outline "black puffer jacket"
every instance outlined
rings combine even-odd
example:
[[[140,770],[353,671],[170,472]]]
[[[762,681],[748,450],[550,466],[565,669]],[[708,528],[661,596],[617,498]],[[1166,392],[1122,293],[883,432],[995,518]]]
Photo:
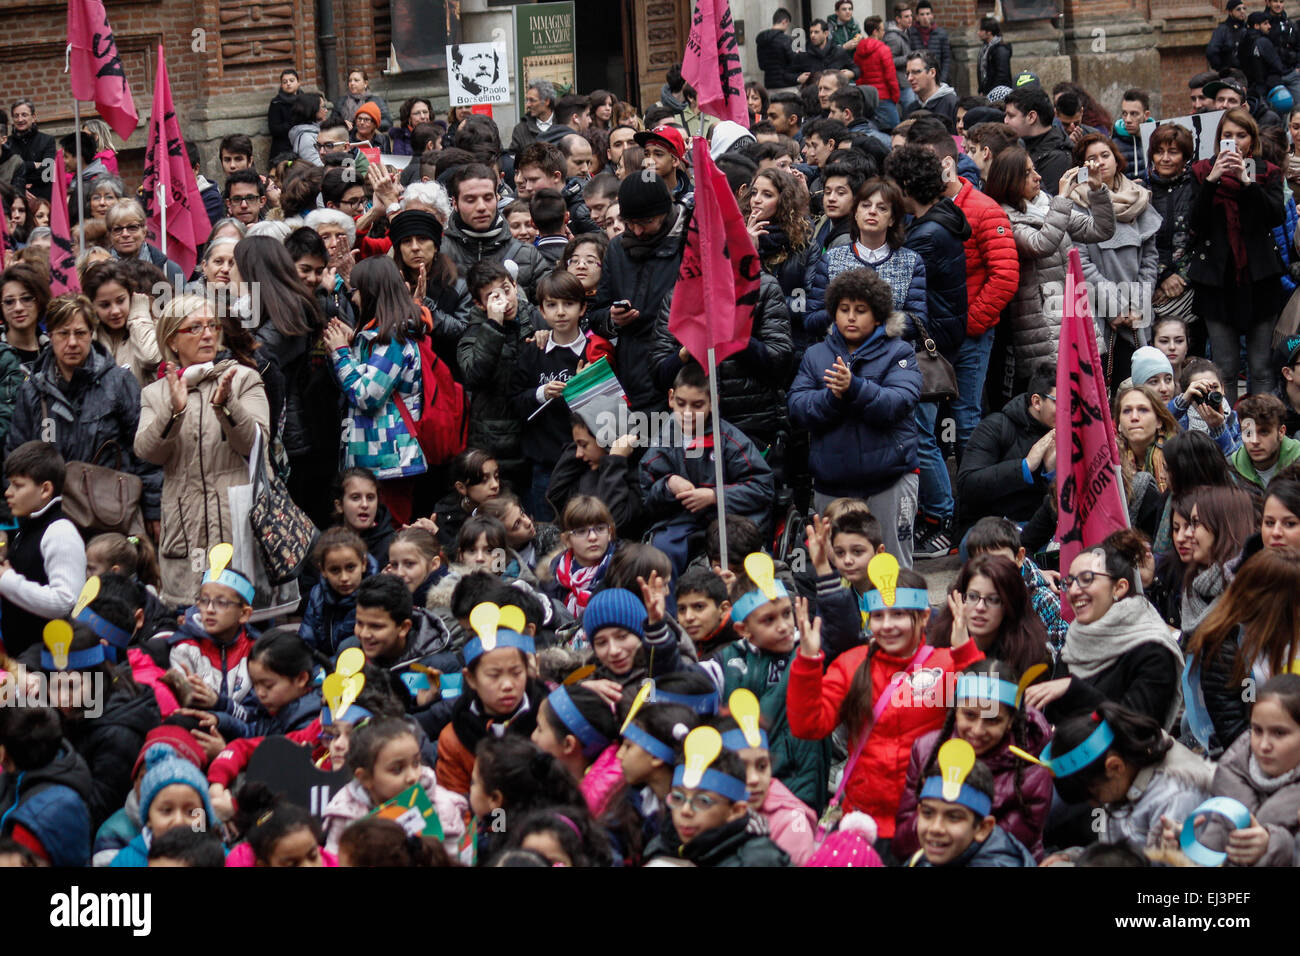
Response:
[[[98,717],[65,721],[65,736],[84,759],[91,773],[92,787],[88,802],[93,832],[111,815],[121,808],[132,786],[131,771],[148,732],[160,724],[161,716],[153,691],[142,686],[132,693],[122,687],[111,693],[107,682],[103,690],[103,712]]]
[[[587,314],[590,330],[598,335],[615,342],[615,371],[626,393],[633,412],[662,409],[666,404],[666,391],[659,389],[651,372],[651,355],[655,340],[655,327],[660,307],[675,285],[680,268],[688,214],[679,206],[673,206],[673,220],[666,233],[644,258],[635,262],[624,245],[624,234],[614,238],[605,256],[601,280]],[[635,321],[620,327],[610,319],[610,307],[617,299],[627,299],[640,314]]]
[[[489,319],[481,308],[475,306],[471,311],[469,324],[457,347],[457,362],[463,381],[472,394],[470,409],[468,438],[470,447],[481,448],[491,452],[504,471],[523,465],[520,437],[524,422],[514,401],[511,385],[520,349],[533,347],[527,341],[543,321],[529,303],[521,303],[515,318],[499,324]]]
[[[252,335],[264,346],[259,352],[259,359],[263,352],[276,363],[284,379],[284,427],[280,435],[286,454],[292,458],[320,451],[324,438],[319,427],[313,427],[313,421],[319,421],[320,416],[315,414],[323,397],[333,393],[332,404],[339,406],[337,421],[341,423],[340,393],[333,372],[331,362],[320,340],[321,315],[314,312],[305,316],[310,331],[304,335],[290,336],[281,333],[265,315]],[[328,429],[328,445],[336,445],[341,431],[337,425]]]
[[[460,339],[468,327],[468,321],[473,304],[464,278],[458,278],[451,286],[426,289],[424,304],[430,311],[433,322],[431,344],[434,351],[441,360],[446,363],[459,381],[460,375],[457,360],[457,347]]]
[[[41,163],[46,160],[54,161],[57,145],[53,137],[40,131],[34,123],[26,132],[12,131],[8,141],[9,145],[24,161],[22,180],[28,190],[47,200],[51,198],[52,180],[47,180],[42,174]]]
[[[31,377],[19,388],[5,447],[6,456],[25,441],[50,439],[42,424],[48,416],[53,425],[53,439],[65,461],[93,462],[97,451],[107,442],[116,442],[121,451],[121,469],[141,477],[144,484],[141,504],[145,519],[159,519],[163,469],[140,460],[133,451],[142,402],[138,382],[127,369],[117,366],[102,344],[95,342],[89,357],[74,373],[71,382],[64,382],[51,351],[43,352]],[[110,448],[99,463],[114,468],[117,456]]]
[[[470,234],[457,214],[453,214],[446,226],[440,250],[451,258],[461,275],[465,275],[475,263],[483,261],[503,262],[512,259],[518,266],[518,283],[531,300],[534,296],[536,283],[551,269],[535,248],[516,239],[511,235],[504,217],[499,214],[489,230],[481,234]]]
[[[789,429],[783,384],[790,379],[793,350],[790,316],[777,279],[763,272],[748,347],[721,362],[718,371],[719,410],[723,419],[745,432],[761,450],[775,438],[778,433]],[[683,364],[679,352],[681,345],[668,329],[672,298],[671,291],[660,308],[650,360],[654,377],[660,393],[665,394]]]
[[[1225,750],[1250,727],[1249,711],[1243,699],[1243,684],[1233,682],[1233,672],[1235,668],[1241,635],[1240,628],[1237,633],[1225,640],[1213,657],[1201,660],[1200,683],[1206,707],[1214,729],[1211,745],[1212,756]]]
[[[966,263],[964,244],[972,235],[971,227],[964,213],[951,199],[942,198],[923,215],[914,219],[907,229],[904,247],[916,252],[925,264],[928,313],[926,327],[939,349],[951,360],[965,339],[968,305]]]
[[[756,48],[759,68],[763,71],[763,80],[765,88],[772,90],[797,85],[797,73],[793,68],[794,57],[793,42],[789,33],[775,28],[760,31],[756,38]]]
[[[1162,221],[1156,239],[1159,260],[1157,284],[1175,273],[1186,279],[1187,257],[1191,239],[1190,228],[1191,209],[1197,192],[1197,185],[1188,166],[1179,174],[1171,179],[1165,179],[1153,171],[1149,172],[1148,183],[1151,194],[1151,206],[1160,216]]]
[[[1030,519],[1042,503],[1049,486],[1040,469],[1032,474],[1032,482],[1025,482],[1023,460],[1031,448],[1049,429],[1029,413],[1029,395],[1022,394],[1013,398],[1001,411],[989,415],[977,425],[965,448],[957,476],[957,493],[965,521],[969,523],[984,515],[1000,515],[1019,522]]]

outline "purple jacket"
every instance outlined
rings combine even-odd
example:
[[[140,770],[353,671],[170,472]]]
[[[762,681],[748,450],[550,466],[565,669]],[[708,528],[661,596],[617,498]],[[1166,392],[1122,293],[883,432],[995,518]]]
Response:
[[[1008,751],[1009,739],[1004,739],[1001,745],[982,760],[994,776],[995,792],[992,813],[1000,827],[1013,835],[1041,862],[1043,855],[1042,837],[1051,803],[1053,791],[1052,775],[1043,767],[1028,763]],[[937,729],[917,739],[912,748],[905,786],[899,805],[893,847],[894,856],[902,861],[909,858],[919,847],[916,829],[920,776],[939,742],[941,731]],[[1028,752],[1037,756],[1050,740],[1051,730],[1044,716],[1030,707],[1027,711]],[[1017,765],[1023,768],[1020,786],[1023,802],[1017,798],[1015,782]]]

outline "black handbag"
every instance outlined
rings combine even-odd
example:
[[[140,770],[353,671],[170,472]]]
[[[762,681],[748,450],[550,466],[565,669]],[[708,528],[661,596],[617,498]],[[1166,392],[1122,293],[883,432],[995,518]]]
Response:
[[[920,320],[912,317],[921,334],[921,339],[916,349],[916,356],[922,379],[920,402],[925,403],[936,403],[953,400],[958,397],[959,393],[955,371],[950,363],[938,352],[936,344]]]
[[[271,584],[278,585],[296,577],[319,533],[307,514],[292,500],[279,476],[268,466],[264,447],[258,445],[252,504],[249,514],[249,521],[256,535],[264,565]]]

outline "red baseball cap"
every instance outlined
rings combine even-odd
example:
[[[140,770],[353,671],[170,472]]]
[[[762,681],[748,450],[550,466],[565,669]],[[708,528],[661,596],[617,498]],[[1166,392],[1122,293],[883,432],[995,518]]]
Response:
[[[656,141],[665,146],[679,160],[685,160],[685,145],[683,136],[680,130],[675,127],[666,125],[660,125],[649,131],[643,131],[635,134],[634,139],[637,144],[644,147],[652,140]]]

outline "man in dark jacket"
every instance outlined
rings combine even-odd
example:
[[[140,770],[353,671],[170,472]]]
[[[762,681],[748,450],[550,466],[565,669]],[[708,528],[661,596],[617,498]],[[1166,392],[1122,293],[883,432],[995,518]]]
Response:
[[[935,17],[933,7],[930,0],[920,0],[915,9],[914,24],[907,31],[908,39],[913,51],[924,50],[929,52],[935,57],[937,65],[937,82],[942,85],[949,82],[952,59],[950,40],[947,31],[935,25]]]
[[[1010,65],[1013,47],[1002,40],[1000,22],[991,16],[981,20],[977,34],[982,43],[977,66],[978,92],[983,96],[996,87],[1001,86],[1011,87],[1013,80]]]
[[[1050,195],[1056,195],[1060,178],[1072,167],[1072,156],[1069,142],[1064,132],[1053,124],[1054,112],[1049,96],[1039,86],[1027,86],[1015,90],[1007,97],[1005,121],[1022,139],[1041,179],[1041,188]]]
[[[808,40],[805,50],[795,55],[794,68],[799,83],[804,83],[812,73],[830,70],[847,70],[851,75],[857,76],[851,55],[845,49],[831,42],[829,27],[826,21],[822,19],[812,20],[808,33]]]
[[[655,173],[624,178],[619,190],[620,215],[628,230],[613,239],[605,256],[601,279],[587,316],[591,332],[616,342],[613,364],[633,411],[652,411],[664,408],[667,393],[654,382],[650,358],[655,338],[655,321],[665,298],[676,284],[684,245],[687,211],[672,202],[666,183]]]
[[[898,182],[906,212],[913,216],[904,244],[924,261],[926,277],[927,319],[924,330],[948,360],[952,362],[965,339],[968,304],[966,280],[965,242],[973,235],[968,220],[952,200],[945,197],[942,166],[938,156],[924,146],[912,144],[896,148],[886,161],[886,174]],[[914,542],[913,557],[946,556],[955,545],[950,529],[954,507],[950,479],[934,433],[939,404],[921,401],[916,410],[919,440],[920,482],[918,527],[921,533]]]
[[[515,180],[518,199],[529,201],[536,192],[547,188],[556,190],[564,197],[569,216],[569,229],[575,235],[602,231],[592,218],[583,196],[583,190],[587,180],[581,177],[566,178],[566,160],[561,148],[549,143],[533,143],[516,156]]]
[[[1248,92],[1257,98],[1267,99],[1271,90],[1278,85],[1294,86],[1293,95],[1300,90],[1300,76],[1296,76],[1294,71],[1285,67],[1270,36],[1272,24],[1267,13],[1257,11],[1249,15],[1247,29],[1238,46],[1238,60],[1249,81]]]
[[[496,188],[498,181],[489,167],[475,163],[463,167],[452,177],[449,190],[454,211],[446,226],[440,251],[448,255],[463,275],[476,262],[489,260],[501,263],[511,260],[517,265],[517,282],[529,297],[533,296],[537,282],[547,270],[546,263],[536,249],[512,237],[507,222],[498,209]]]
[[[793,68],[795,54],[789,33],[792,22],[790,11],[779,7],[773,15],[772,27],[759,33],[756,39],[756,49],[759,68],[763,71],[764,86],[770,92],[796,85],[796,74]]]
[[[13,102],[11,111],[14,130],[8,144],[24,161],[22,180],[28,190],[41,198],[51,199],[54,170],[50,166],[50,179],[43,174],[42,167],[46,161],[53,161],[56,154],[56,143],[52,136],[38,130],[33,101],[24,97]],[[17,188],[18,180],[16,176],[14,183]]]
[[[1267,0],[1266,6],[1271,29],[1269,36],[1283,64],[1288,70],[1296,67],[1300,54],[1300,35],[1297,31],[1294,21],[1290,20],[1285,10],[1284,0]]]
[[[525,94],[525,109],[526,115],[514,128],[510,143],[510,151],[517,157],[522,150],[536,141],[541,134],[550,129],[553,120],[556,95],[554,87],[548,80],[538,79],[530,83]]]
[[[280,154],[293,152],[288,135],[294,124],[293,115],[293,107],[298,95],[300,83],[296,70],[287,67],[280,75],[280,88],[268,106],[267,119],[271,140],[269,156],[272,160]]]
[[[1018,522],[1028,521],[1039,507],[1051,487],[1050,477],[1055,471],[1056,364],[1048,361],[1038,365],[1031,374],[1027,392],[1013,398],[1001,411],[990,414],[977,426],[965,448],[957,475],[958,500],[962,503],[962,525],[966,526],[985,515],[999,515]]]
[[[1247,11],[1243,0],[1227,0],[1225,20],[1217,26],[1206,49],[1207,61],[1212,68],[1220,71],[1238,66],[1237,49],[1246,28]]]

